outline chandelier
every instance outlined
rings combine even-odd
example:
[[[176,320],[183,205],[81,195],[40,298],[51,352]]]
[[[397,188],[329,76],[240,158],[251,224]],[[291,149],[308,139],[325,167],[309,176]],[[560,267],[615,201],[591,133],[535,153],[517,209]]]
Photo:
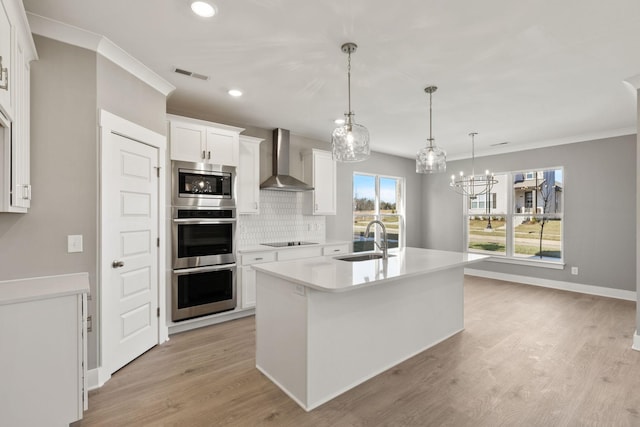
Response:
[[[429,94],[429,131],[428,146],[419,150],[416,156],[416,173],[424,173],[422,174],[444,172],[446,169],[446,155],[445,151],[433,145],[434,138],[432,136],[432,94],[437,90],[437,86],[429,86],[424,89],[425,92]]]
[[[474,138],[477,133],[475,132],[470,133],[472,144],[472,169],[470,175],[466,175],[461,170],[459,176],[453,175],[451,177],[450,187],[459,194],[466,196],[473,200],[477,198],[477,196],[490,193],[494,185],[498,183],[494,175],[488,170],[486,170],[484,175],[475,175],[474,158],[475,158],[474,145]]]
[[[370,155],[369,136],[369,132],[366,127],[355,123],[353,116],[355,115],[351,109],[351,92],[350,88],[351,82],[351,54],[357,50],[357,44],[349,42],[342,45],[341,50],[348,55],[348,113],[345,113],[345,124],[335,128],[332,134],[332,154],[334,160],[342,162],[359,162],[367,159]]]

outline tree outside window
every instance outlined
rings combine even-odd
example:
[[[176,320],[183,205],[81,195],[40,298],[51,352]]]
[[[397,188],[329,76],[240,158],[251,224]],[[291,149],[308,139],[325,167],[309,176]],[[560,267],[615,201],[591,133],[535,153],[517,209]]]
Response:
[[[563,168],[530,170],[497,174],[498,184],[492,189],[491,206],[481,213],[479,200],[476,205],[471,201],[467,201],[466,220],[467,236],[467,247],[469,251],[486,253],[503,257],[552,262],[562,262],[563,257],[562,250],[562,222],[563,218],[562,201],[564,191]]]

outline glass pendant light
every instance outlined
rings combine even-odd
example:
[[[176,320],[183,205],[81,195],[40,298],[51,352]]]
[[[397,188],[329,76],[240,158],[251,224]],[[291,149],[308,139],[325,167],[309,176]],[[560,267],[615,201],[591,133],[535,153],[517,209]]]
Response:
[[[429,86],[424,89],[425,92],[429,94],[429,123],[430,131],[428,140],[429,144],[428,146],[418,151],[416,158],[416,173],[421,173],[425,174],[443,172],[446,170],[446,152],[433,144],[434,139],[432,136],[432,94],[437,90],[437,86]]]
[[[355,123],[353,116],[355,115],[351,109],[351,93],[350,89],[351,75],[351,54],[357,50],[357,44],[349,42],[342,45],[341,51],[348,54],[348,113],[345,114],[345,123],[335,128],[332,134],[332,152],[334,160],[342,162],[359,162],[367,159],[370,155],[369,136],[369,132],[366,127]]]

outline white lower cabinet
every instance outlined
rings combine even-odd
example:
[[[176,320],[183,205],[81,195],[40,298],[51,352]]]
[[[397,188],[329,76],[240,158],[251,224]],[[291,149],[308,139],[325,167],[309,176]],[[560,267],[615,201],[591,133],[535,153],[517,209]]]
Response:
[[[240,255],[239,281],[240,287],[240,308],[245,309],[255,307],[256,301],[256,272],[252,269],[251,265],[261,263],[277,261],[277,251],[262,251],[260,252],[252,252]]]
[[[66,426],[82,418],[83,410],[87,408],[86,391],[86,297],[89,288],[88,273],[0,282],[0,393],[0,426]]]
[[[322,254],[325,256],[336,255],[348,253],[350,252],[350,245],[345,243],[346,244],[341,244],[324,246],[322,249]]]
[[[239,258],[239,291],[240,299],[239,308],[244,309],[255,307],[256,303],[256,272],[251,266],[255,264],[278,261],[286,261],[299,259],[341,254],[350,252],[350,243],[323,244],[282,249],[283,250],[249,252],[241,254]]]
[[[255,307],[256,301],[256,273],[251,266],[246,267],[241,267],[241,308],[248,308]]]

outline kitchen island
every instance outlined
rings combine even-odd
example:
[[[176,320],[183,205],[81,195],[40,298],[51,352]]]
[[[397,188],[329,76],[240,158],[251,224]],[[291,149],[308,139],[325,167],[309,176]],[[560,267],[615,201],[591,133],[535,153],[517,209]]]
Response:
[[[389,258],[358,261],[339,260],[344,257],[322,257],[257,265],[256,344],[256,367],[308,412],[312,409],[382,372],[463,330],[463,278],[465,265],[488,257],[481,255],[413,248],[389,250]]]

